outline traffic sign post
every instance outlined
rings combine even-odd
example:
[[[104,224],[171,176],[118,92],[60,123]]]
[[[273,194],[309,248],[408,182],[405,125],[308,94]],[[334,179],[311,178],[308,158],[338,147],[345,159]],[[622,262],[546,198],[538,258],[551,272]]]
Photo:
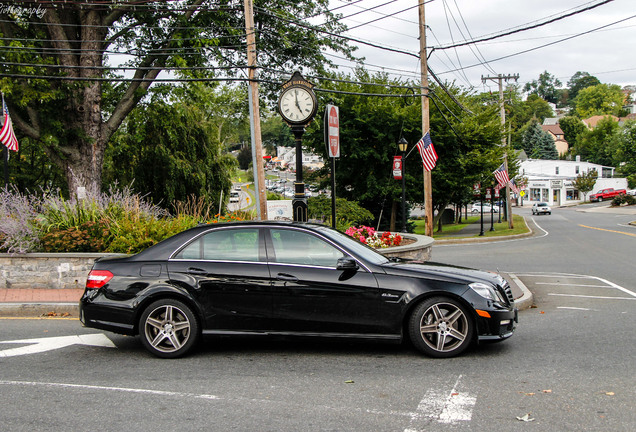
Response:
[[[340,156],[339,118],[339,108],[332,104],[327,104],[325,108],[324,122],[325,134],[325,143],[328,155],[331,160],[331,186],[332,208],[332,227],[336,229],[336,193],[335,170],[335,159]]]

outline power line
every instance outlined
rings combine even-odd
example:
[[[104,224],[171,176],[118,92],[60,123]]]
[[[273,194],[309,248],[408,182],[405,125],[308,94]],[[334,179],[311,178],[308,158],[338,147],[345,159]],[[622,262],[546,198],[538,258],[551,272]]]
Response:
[[[611,2],[615,0],[604,0],[599,3],[592,5],[582,9],[574,11],[534,25],[503,32],[489,37],[484,37],[480,39],[475,39],[459,43],[454,43],[450,45],[442,46],[433,48],[438,50],[442,50],[464,46],[492,40],[510,35],[544,26],[569,17],[598,7]]]

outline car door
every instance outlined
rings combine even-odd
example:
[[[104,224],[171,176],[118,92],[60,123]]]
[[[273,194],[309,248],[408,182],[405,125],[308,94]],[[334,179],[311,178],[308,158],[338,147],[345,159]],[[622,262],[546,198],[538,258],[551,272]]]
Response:
[[[172,282],[190,286],[202,309],[205,321],[204,329],[217,331],[228,330],[263,330],[269,327],[272,309],[271,284],[262,235],[262,230],[257,227],[221,228],[213,229],[201,235],[186,245],[171,258],[168,264],[168,270]]]
[[[370,333],[378,332],[378,314],[380,298],[376,279],[372,273],[363,268],[351,270],[340,270],[336,269],[338,259],[347,256],[342,250],[330,241],[312,232],[294,227],[272,228],[266,237],[267,243],[268,259],[273,289],[273,313],[275,330],[304,333],[330,333],[334,335]]]

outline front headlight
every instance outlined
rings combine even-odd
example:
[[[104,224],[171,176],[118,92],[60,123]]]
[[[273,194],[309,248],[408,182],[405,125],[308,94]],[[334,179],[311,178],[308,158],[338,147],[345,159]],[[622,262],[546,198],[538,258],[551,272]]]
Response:
[[[469,284],[469,287],[475,291],[478,294],[486,299],[494,301],[498,301],[498,297],[495,288],[491,285],[479,282]]]

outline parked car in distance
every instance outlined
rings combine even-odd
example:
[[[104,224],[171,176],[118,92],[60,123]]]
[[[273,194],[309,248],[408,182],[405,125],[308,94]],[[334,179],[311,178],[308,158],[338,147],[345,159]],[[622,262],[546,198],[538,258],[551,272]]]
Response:
[[[532,213],[533,215],[544,214],[551,214],[551,209],[547,203],[543,202],[537,202],[539,203],[534,203],[532,207]]]
[[[631,189],[626,191],[627,195],[629,195],[636,196],[636,189]]]
[[[600,202],[604,200],[611,199],[621,194],[626,194],[626,189],[619,189],[619,190],[611,188],[607,188],[590,195],[590,201],[596,201]]]
[[[373,339],[398,343],[408,338],[417,350],[433,357],[452,357],[460,354],[473,344],[482,341],[501,341],[513,335],[517,320],[517,311],[509,283],[498,274],[448,265],[387,258],[373,249],[342,233],[322,225],[265,221],[196,226],[173,236],[135,255],[123,257],[107,257],[96,260],[88,276],[85,291],[80,301],[80,319],[84,326],[130,335],[139,335],[143,346],[154,355],[164,358],[179,357],[189,352],[203,335],[259,335]]]
[[[479,203],[476,203],[472,204],[471,212],[474,213],[479,213],[481,210],[482,205]],[[484,203],[483,206],[483,212],[486,213],[490,213],[491,211],[491,205],[488,203]],[[492,208],[495,213],[499,213],[499,206],[495,204]]]

